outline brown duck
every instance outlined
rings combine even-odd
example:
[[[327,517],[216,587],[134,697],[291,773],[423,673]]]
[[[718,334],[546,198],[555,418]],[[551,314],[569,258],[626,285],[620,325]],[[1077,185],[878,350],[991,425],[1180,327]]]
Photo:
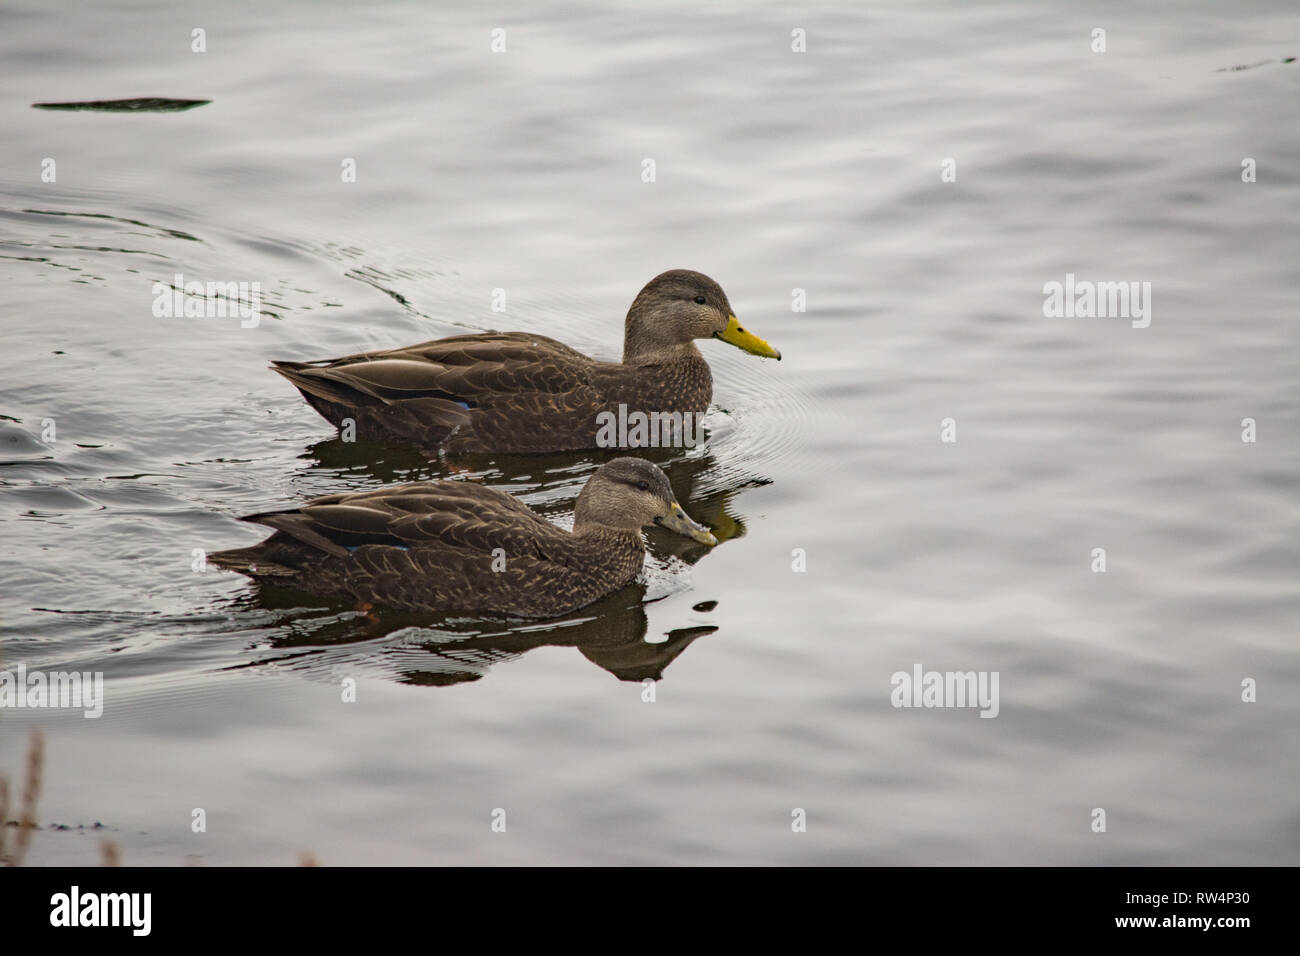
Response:
[[[533,333],[515,332],[459,335],[405,347],[310,362],[275,362],[272,368],[292,382],[316,411],[336,426],[351,418],[357,439],[405,441],[454,453],[493,452],[533,453],[599,448],[599,414],[620,411],[704,413],[712,399],[712,373],[694,340],[713,337],[760,356],[780,359],[780,352],[741,327],[722,288],[705,274],[675,269],[657,276],[638,293],[626,316],[622,363],[599,362],[553,339]]]
[[[256,546],[213,553],[208,561],[266,583],[402,610],[548,618],[580,608],[632,582],[641,570],[646,552],[640,529],[656,524],[709,546],[718,543],[712,534],[685,514],[661,469],[646,460],[625,457],[610,460],[593,474],[576,500],[572,532],[551,524],[509,494],[475,483],[456,481],[405,484],[372,491],[319,497],[295,509],[251,515],[243,520],[275,528],[273,536]]]

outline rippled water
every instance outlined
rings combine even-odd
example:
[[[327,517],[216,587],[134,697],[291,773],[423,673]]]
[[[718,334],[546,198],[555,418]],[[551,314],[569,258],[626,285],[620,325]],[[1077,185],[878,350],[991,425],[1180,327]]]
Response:
[[[19,779],[29,728],[44,728],[48,762],[30,863],[92,863],[106,834],[129,863],[289,863],[308,850],[327,863],[1297,863],[1297,360],[1298,22],[1294,5],[965,4],[664,6],[657,15],[560,5],[454,12],[420,4],[208,6],[109,2],[86,8],[23,1],[0,10],[0,276],[0,536],[3,666],[104,672],[107,704],[98,721],[61,711],[0,710],[0,772]],[[656,534],[646,581],[560,622],[517,628],[469,621],[448,627],[254,590],[236,574],[191,571],[192,554],[259,540],[237,517],[323,493],[447,475],[485,479],[563,521],[600,455],[429,462],[401,448],[345,444],[266,366],[494,327],[535,329],[607,358],[620,354],[622,314],[644,281],[671,267],[697,268],[720,280],[745,323],[784,351],[780,365],[707,344],[717,383],[707,448],[660,457],[683,504],[725,540],[703,558]],[[891,675],[914,667],[1000,673],[1000,715],[891,707]],[[1065,277],[1152,283],[1152,322],[1043,318],[1043,285]],[[261,282],[264,320],[154,318],[152,284],[186,279]],[[209,99],[185,112],[45,111],[31,105],[134,97]],[[193,808],[207,810],[207,833],[190,832]],[[490,312],[496,288],[507,290],[507,316]],[[807,53],[791,52],[792,29],[807,30]],[[360,682],[356,703],[340,701],[346,677]]]

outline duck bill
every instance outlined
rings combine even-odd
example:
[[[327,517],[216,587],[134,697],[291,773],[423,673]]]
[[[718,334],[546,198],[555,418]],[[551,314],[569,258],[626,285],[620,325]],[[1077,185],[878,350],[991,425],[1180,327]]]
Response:
[[[673,502],[666,513],[655,518],[655,523],[660,526],[690,539],[709,546],[714,546],[718,544],[716,537],[704,526],[696,522],[688,516],[678,503]]]
[[[781,353],[765,341],[742,328],[736,316],[732,314],[729,318],[728,326],[722,331],[713,333],[715,337],[748,353],[768,358],[781,359]]]

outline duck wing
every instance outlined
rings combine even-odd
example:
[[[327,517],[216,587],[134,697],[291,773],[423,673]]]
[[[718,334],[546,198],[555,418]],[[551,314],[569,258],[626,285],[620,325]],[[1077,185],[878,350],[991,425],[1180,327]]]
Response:
[[[467,450],[553,450],[559,445],[589,447],[595,414],[606,405],[602,385],[609,376],[600,372],[613,366],[596,361],[554,339],[530,333],[514,332],[456,336],[410,346],[311,362],[277,362],[271,367],[298,387],[310,404],[335,425],[352,416],[365,437],[392,438],[439,446],[455,434]]]
[[[371,405],[434,398],[458,406],[463,410],[475,409],[496,397],[518,393],[563,393],[590,384],[592,359],[550,338],[522,333],[497,333],[453,337],[412,346],[312,362],[275,362],[272,367],[303,390],[327,401]]]
[[[485,554],[501,549],[507,557],[532,557],[546,559],[564,554],[567,533],[544,519],[516,499],[502,491],[467,482],[413,483],[366,492],[330,495],[310,500],[296,509],[250,515],[243,520],[271,527],[307,546],[336,557],[346,557],[363,544],[381,544],[407,549],[438,545]]]

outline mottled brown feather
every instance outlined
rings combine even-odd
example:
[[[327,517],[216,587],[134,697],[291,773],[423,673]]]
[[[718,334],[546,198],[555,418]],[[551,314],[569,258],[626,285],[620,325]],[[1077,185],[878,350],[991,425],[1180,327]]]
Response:
[[[344,597],[406,610],[498,614],[535,618],[557,616],[585,605],[631,582],[642,567],[645,549],[637,528],[585,528],[577,535],[551,524],[509,494],[470,482],[442,481],[401,485],[364,492],[318,497],[293,510],[252,515],[243,520],[272,527],[276,533],[257,546],[214,553],[208,560],[217,566],[321,595]],[[636,467],[654,468],[642,461]]]
[[[598,415],[620,411],[703,413],[712,399],[712,372],[691,340],[709,335],[710,322],[725,322],[731,308],[722,290],[706,275],[675,269],[652,280],[637,297],[625,323],[625,355],[622,363],[599,362],[550,337],[522,331],[459,335],[409,346],[308,362],[277,362],[271,367],[294,384],[316,411],[338,427],[351,419],[358,439],[404,441],[453,453],[566,451],[597,448]],[[693,313],[669,310],[695,292],[708,299],[708,307],[684,306]]]

